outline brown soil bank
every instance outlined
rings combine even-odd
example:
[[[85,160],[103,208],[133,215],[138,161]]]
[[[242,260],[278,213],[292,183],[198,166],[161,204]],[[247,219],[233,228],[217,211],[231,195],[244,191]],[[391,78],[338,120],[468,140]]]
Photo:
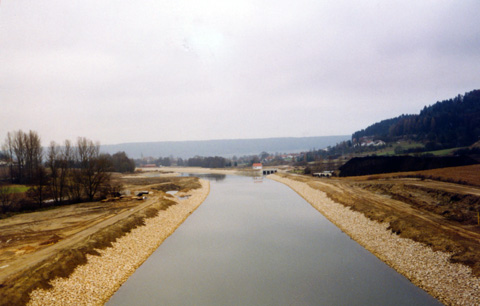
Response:
[[[472,166],[467,166],[443,168],[423,171],[409,172],[404,172],[372,175],[363,177],[349,178],[350,180],[358,178],[362,180],[368,179],[372,180],[398,178],[416,178],[424,180],[428,179],[447,182],[480,187],[480,165],[470,165]]]
[[[102,202],[88,203],[61,207],[47,211],[20,215],[0,221],[0,243],[2,247],[0,251],[0,305],[24,305],[30,300],[29,294],[36,288],[52,288],[51,281],[59,277],[69,277],[76,268],[89,262],[88,258],[97,257],[104,249],[111,247],[113,243],[136,228],[143,227],[148,221],[172,207],[180,205],[179,201],[163,192],[164,189],[189,192],[202,186],[197,178],[173,178],[169,180],[153,178],[149,180],[138,177],[129,177],[122,180],[122,184],[133,194],[140,190],[152,191],[147,200],[127,199],[120,199],[106,203]]]
[[[465,166],[479,163],[472,158],[465,156],[444,156],[440,157],[432,156],[369,156],[365,157],[359,157],[353,158],[339,168],[340,172],[340,176],[358,176],[385,173],[426,170],[439,168]]]
[[[322,179],[300,176],[280,174],[281,178],[298,185],[295,190],[321,211],[328,201],[343,204],[351,214],[358,212],[363,216],[350,219],[338,219],[343,212],[334,212],[327,217],[369,250],[437,298],[448,304],[458,304],[471,305],[477,303],[480,299],[480,231],[478,226],[472,223],[470,207],[478,207],[479,188],[449,183],[416,179],[387,179],[375,180],[370,178],[340,179]],[[371,220],[377,221],[359,230],[355,228],[355,223],[364,216]],[[314,196],[309,199],[305,195],[314,192],[324,193],[328,198],[317,200]],[[385,235],[382,241],[369,241]],[[397,241],[395,237],[410,238]],[[384,226],[384,229],[376,229],[377,225]],[[411,246],[412,243],[419,243],[419,246]],[[302,188],[313,191],[304,192]],[[403,250],[400,244],[406,244]],[[390,244],[386,241],[396,241]],[[463,292],[459,297],[457,292]],[[406,251],[413,248],[415,251]]]

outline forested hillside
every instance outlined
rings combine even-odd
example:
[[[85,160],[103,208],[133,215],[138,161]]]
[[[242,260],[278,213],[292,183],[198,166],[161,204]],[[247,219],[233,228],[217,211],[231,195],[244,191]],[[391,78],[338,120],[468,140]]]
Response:
[[[404,115],[394,118],[381,121],[370,126],[363,130],[355,132],[352,136],[353,143],[358,141],[363,137],[373,137],[387,141],[394,141],[400,139],[408,139],[418,141],[439,147],[447,148],[451,147],[468,146],[479,140],[480,134],[480,90],[473,90],[457,97],[439,102],[425,108],[417,115]]]

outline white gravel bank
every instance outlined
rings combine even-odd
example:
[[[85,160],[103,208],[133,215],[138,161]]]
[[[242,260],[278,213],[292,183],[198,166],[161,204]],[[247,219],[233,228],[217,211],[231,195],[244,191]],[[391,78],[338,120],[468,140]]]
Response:
[[[67,278],[57,278],[52,281],[53,288],[48,290],[39,289],[32,292],[29,305],[103,305],[128,278],[158,247],[207,197],[209,192],[209,182],[201,179],[202,188],[190,191],[188,199],[179,200],[179,204],[171,206],[166,210],[158,212],[158,216],[144,220],[146,225],[133,229],[130,233],[116,241],[111,248],[99,250],[100,256],[88,255],[88,263],[75,269],[73,273]]]
[[[324,192],[312,188],[304,183],[274,175],[268,177],[285,184],[295,191],[333,223],[352,238],[380,259],[405,276],[416,285],[423,289],[446,305],[480,305],[480,280],[472,275],[470,268],[460,264],[453,264],[449,262],[450,254],[443,252],[435,252],[430,248],[422,244],[409,239],[402,238],[388,230],[389,223],[380,223],[369,219],[361,213],[353,211],[349,208],[330,200]]]

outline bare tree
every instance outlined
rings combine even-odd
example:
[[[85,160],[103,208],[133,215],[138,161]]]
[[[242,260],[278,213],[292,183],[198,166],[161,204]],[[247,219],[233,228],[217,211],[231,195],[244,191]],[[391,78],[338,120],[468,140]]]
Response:
[[[82,182],[82,175],[80,169],[71,169],[68,179],[67,187],[69,200],[72,202],[80,202],[82,199],[82,189],[83,191]]]
[[[71,170],[72,165],[73,167],[73,160],[74,158],[70,140],[65,140],[64,146],[61,152],[60,157],[59,171],[60,171],[58,179],[58,193],[60,200],[63,200],[65,196],[68,183],[68,180],[70,176]]]
[[[60,168],[61,162],[61,148],[52,140],[48,149],[47,156],[46,165],[50,170],[50,190],[54,200],[55,204],[57,204],[62,201],[63,194],[61,188],[61,172]]]
[[[8,131],[7,136],[5,142],[2,146],[2,149],[4,153],[9,166],[9,170],[10,180],[12,184],[14,181],[14,174],[13,167],[14,165],[13,160],[13,156],[14,154],[12,134]]]
[[[121,196],[121,192],[124,188],[123,184],[116,182],[118,183],[106,183],[102,185],[100,192],[102,198],[105,198],[109,196],[112,197],[117,197]]]
[[[10,187],[6,185],[2,185],[1,187],[0,185],[0,201],[1,213],[5,213],[7,210],[7,209],[11,202],[11,193],[12,191]]]
[[[39,174],[38,171],[41,171],[42,166],[43,150],[41,144],[41,140],[37,132],[30,130],[28,134],[25,133],[23,134],[26,153],[25,163],[26,173],[27,182],[31,182],[38,179]]]
[[[90,201],[93,201],[102,184],[108,183],[110,179],[110,176],[108,172],[111,167],[111,165],[107,157],[100,155],[100,144],[98,143],[94,144],[92,141],[85,138],[78,138],[77,145],[77,156],[80,167],[81,181],[84,193]]]
[[[31,183],[35,176],[42,162],[42,150],[40,138],[36,132],[30,130],[28,134],[23,132],[21,129],[12,133],[7,134],[6,142],[3,147],[6,155],[10,159],[11,169],[10,168],[12,182],[25,183]],[[13,165],[14,161],[16,164],[16,174]]]
[[[48,197],[48,179],[45,168],[42,165],[35,170],[35,175],[32,181],[33,185],[29,189],[27,192],[27,196],[31,198],[41,207],[43,203]]]
[[[17,168],[17,180],[20,184],[21,183],[25,182],[25,176],[24,174],[25,170],[26,154],[26,150],[25,139],[23,131],[19,130],[15,132],[14,131],[13,136],[14,134],[12,144],[14,153],[16,158]]]
[[[129,172],[134,172],[135,168],[135,163],[133,159],[129,159],[125,152],[117,152],[110,157],[111,162],[113,167],[113,171],[122,173]],[[170,162],[170,160],[168,157],[168,162]]]
[[[69,183],[73,183],[71,167],[73,167],[74,158],[70,140],[66,140],[64,145],[62,148],[53,141],[51,142],[48,150],[46,164],[50,171],[50,190],[55,203],[58,204],[65,200]]]

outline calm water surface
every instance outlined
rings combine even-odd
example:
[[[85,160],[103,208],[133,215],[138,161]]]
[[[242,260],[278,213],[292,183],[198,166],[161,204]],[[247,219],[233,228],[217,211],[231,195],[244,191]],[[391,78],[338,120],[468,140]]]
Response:
[[[127,281],[106,305],[441,305],[440,303],[372,255],[343,233],[293,191],[284,185],[268,179],[259,180],[249,177],[225,176],[211,180],[211,191],[206,201],[156,251]]]

